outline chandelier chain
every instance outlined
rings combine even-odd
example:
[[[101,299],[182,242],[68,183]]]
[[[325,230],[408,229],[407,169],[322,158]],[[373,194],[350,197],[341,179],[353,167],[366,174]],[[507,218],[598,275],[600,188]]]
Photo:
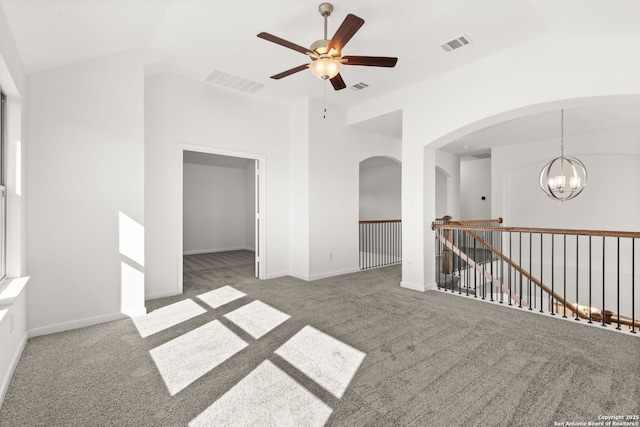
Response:
[[[561,109],[561,157],[564,157],[564,113],[564,109]]]

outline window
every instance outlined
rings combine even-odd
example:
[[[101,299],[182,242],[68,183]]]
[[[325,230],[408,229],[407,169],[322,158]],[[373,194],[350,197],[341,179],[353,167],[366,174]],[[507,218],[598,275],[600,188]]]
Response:
[[[6,123],[6,96],[0,89],[0,281],[6,276],[6,205],[7,195],[5,183],[6,173],[6,149],[5,145]]]

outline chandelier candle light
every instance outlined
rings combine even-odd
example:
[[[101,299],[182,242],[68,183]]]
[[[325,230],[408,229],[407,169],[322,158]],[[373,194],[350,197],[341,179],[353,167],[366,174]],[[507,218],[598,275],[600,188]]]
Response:
[[[553,159],[543,167],[540,173],[540,185],[543,191],[553,200],[562,201],[573,199],[583,191],[587,180],[587,172],[583,163],[579,160],[573,157],[564,156],[564,110],[561,110],[561,156]]]

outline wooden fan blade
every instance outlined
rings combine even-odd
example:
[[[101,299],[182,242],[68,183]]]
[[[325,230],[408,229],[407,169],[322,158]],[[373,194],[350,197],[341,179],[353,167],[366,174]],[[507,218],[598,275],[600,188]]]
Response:
[[[342,59],[344,65],[371,66],[382,67],[393,67],[396,65],[398,58],[390,57],[383,57],[361,56],[343,56]]]
[[[262,32],[257,35],[258,37],[274,43],[291,49],[307,55],[311,55],[312,53],[309,49],[288,41],[278,37],[265,32]]]
[[[329,80],[332,83],[333,87],[336,91],[339,90],[346,88],[346,85],[340,74],[338,74]]]
[[[332,48],[340,52],[347,43],[365,22],[363,19],[351,14],[349,14],[338,29],[329,43],[327,47],[327,52],[330,52]]]
[[[304,64],[299,66],[298,66],[280,73],[275,75],[271,76],[272,79],[280,79],[308,68],[309,64]]]

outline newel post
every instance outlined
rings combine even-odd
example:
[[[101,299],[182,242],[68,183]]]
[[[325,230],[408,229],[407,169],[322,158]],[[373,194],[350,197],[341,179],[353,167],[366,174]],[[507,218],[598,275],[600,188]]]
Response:
[[[453,254],[451,249],[445,244],[443,249],[442,264],[442,274],[453,274]],[[443,229],[445,238],[447,242],[453,244],[451,237],[453,230],[447,229]],[[443,221],[443,225],[448,225],[453,217],[449,215],[445,215],[442,219]]]

